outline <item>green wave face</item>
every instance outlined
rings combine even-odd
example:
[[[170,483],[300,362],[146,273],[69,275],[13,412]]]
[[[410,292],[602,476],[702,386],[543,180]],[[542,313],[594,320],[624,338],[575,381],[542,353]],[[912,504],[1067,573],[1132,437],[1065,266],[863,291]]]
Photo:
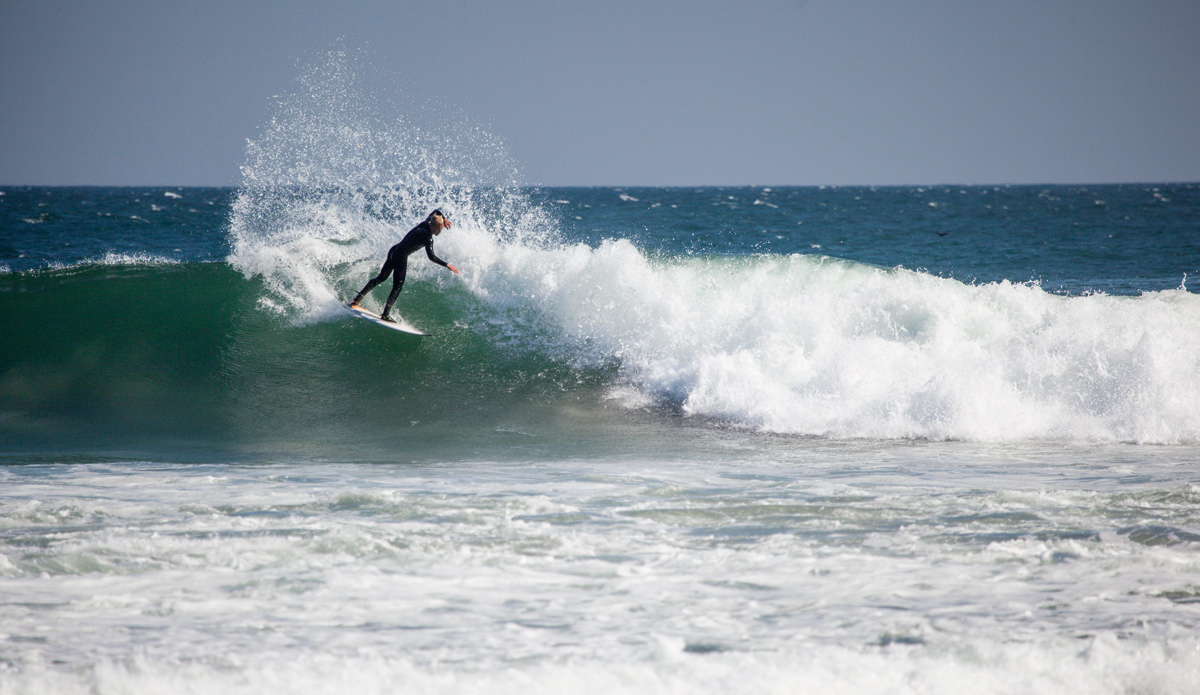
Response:
[[[403,300],[421,308],[407,317],[434,333],[425,339],[402,336],[345,315],[301,324],[262,308],[263,282],[245,278],[223,263],[157,266],[81,267],[67,270],[0,276],[0,314],[9,328],[0,339],[0,446],[10,451],[64,449],[156,452],[162,450],[288,452],[353,459],[418,459],[431,450],[471,457],[485,443],[512,439],[512,454],[555,443],[546,437],[561,408],[569,405],[565,434],[582,418],[579,404],[602,415],[605,409],[598,394],[612,375],[610,368],[576,369],[543,354],[494,348],[483,336],[456,323],[453,303],[466,300],[411,283]]]

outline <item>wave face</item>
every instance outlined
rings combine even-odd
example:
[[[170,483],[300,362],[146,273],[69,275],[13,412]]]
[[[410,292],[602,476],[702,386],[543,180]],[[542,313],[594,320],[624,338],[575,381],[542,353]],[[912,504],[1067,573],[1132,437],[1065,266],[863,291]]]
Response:
[[[482,340],[495,361],[536,356],[566,371],[606,374],[606,395],[630,408],[662,407],[739,427],[842,438],[1029,439],[1182,442],[1200,438],[1200,299],[1181,289],[1124,297],[1097,295],[1063,297],[1030,285],[1003,282],[971,285],[932,275],[810,255],[695,256],[643,250],[623,239],[589,245],[563,242],[551,216],[517,187],[501,146],[463,122],[432,136],[410,123],[385,119],[355,87],[352,60],[337,56],[302,79],[302,89],[282,101],[277,118],[249,150],[245,184],[233,206],[230,263],[249,277],[266,281],[261,304],[300,326],[338,317],[338,304],[375,272],[389,246],[436,205],[452,209],[456,225],[436,241],[439,254],[464,269],[461,280],[415,255],[398,309],[420,326],[430,328],[426,304]]]
[[[1198,438],[1200,298],[1179,289],[1130,297],[1053,295],[1031,286],[1002,283],[974,286],[906,270],[888,270],[817,256],[695,258],[649,257],[627,242],[538,248],[490,241],[484,232],[459,229],[445,252],[466,268],[464,280],[414,281],[400,299],[406,317],[435,335],[408,341],[344,316],[332,299],[309,314],[277,315],[270,283],[245,278],[225,264],[94,265],[1,277],[0,310],[22,329],[0,337],[0,399],[5,405],[3,435],[9,445],[78,443],[89,446],[175,441],[188,446],[311,447],[325,451],[358,444],[389,448],[401,441],[414,455],[450,442],[487,448],[498,432],[533,435],[565,447],[591,435],[598,447],[623,434],[613,426],[612,406],[634,419],[689,418],[703,424],[837,438],[1193,442]],[[342,291],[331,277],[328,293]]]

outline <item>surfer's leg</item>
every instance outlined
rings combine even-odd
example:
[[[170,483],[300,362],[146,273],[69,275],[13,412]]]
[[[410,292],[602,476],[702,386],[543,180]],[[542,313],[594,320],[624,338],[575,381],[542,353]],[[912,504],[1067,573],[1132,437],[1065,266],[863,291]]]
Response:
[[[364,296],[377,286],[387,279],[392,272],[394,267],[394,260],[390,253],[379,274],[375,277],[368,281],[366,285],[355,297],[350,304],[351,308],[357,306]]]
[[[397,263],[394,271],[393,280],[393,285],[383,310],[381,314],[381,318],[390,320],[389,313],[398,296],[402,290],[406,275],[407,262],[407,258],[403,257]]]

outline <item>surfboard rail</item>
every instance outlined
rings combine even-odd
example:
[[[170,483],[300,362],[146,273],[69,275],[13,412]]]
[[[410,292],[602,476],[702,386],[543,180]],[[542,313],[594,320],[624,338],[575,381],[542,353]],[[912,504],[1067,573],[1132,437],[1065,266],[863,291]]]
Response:
[[[360,306],[356,307],[352,307],[348,304],[343,303],[342,306],[349,312],[359,318],[376,324],[383,327],[403,333],[416,336],[427,337],[429,334],[418,329],[410,324],[401,317],[397,316],[391,317],[395,321],[386,321],[381,319],[379,315]]]

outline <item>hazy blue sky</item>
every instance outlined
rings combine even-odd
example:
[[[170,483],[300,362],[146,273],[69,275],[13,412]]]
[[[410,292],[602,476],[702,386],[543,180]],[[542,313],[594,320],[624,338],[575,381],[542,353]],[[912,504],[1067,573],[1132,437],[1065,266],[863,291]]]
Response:
[[[6,0],[0,7],[0,184],[237,185],[245,146],[271,114],[271,96],[289,89],[302,66],[341,40],[347,48],[366,47],[384,96],[412,99],[431,92],[504,141],[526,182],[545,185],[876,184],[1200,181],[1200,3],[1195,0],[911,0],[565,1],[561,0],[308,2]]]

